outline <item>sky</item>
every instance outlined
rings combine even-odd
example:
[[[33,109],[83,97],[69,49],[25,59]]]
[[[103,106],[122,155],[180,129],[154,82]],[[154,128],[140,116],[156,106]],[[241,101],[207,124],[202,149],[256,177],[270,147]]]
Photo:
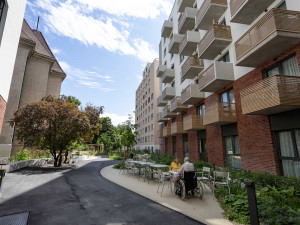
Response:
[[[132,114],[135,108],[135,92],[142,78],[142,73],[147,63],[158,57],[158,49],[163,21],[167,19],[175,0],[58,0],[28,0],[25,14],[25,18],[33,29],[35,30],[38,16],[40,16],[39,30],[43,33],[54,54],[67,75],[62,85],[61,94],[76,96],[84,105],[91,103],[97,106],[104,106],[104,116],[110,116],[115,125],[123,122],[128,119],[128,114]]]

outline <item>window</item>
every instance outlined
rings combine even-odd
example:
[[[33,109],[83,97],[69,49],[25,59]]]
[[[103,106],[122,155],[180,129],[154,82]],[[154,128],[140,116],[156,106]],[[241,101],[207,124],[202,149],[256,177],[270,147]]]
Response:
[[[172,82],[171,87],[175,87],[175,82],[176,81]]]
[[[171,67],[171,69],[174,69],[174,64],[172,64]]]
[[[180,62],[181,64],[184,59],[186,57],[184,55],[180,55]]]
[[[266,70],[265,71],[265,76],[268,77],[269,77],[273,75],[285,75],[296,76],[300,76],[299,68],[296,56],[294,54],[293,56],[286,59],[276,64],[270,68]]]
[[[205,105],[203,104],[197,107],[197,114],[203,116],[204,115]]]
[[[164,57],[166,57],[166,47],[164,50]]]
[[[147,133],[147,127],[145,127],[145,133]]]
[[[278,149],[279,161],[281,165],[282,173],[285,176],[291,176],[295,177],[300,178],[300,129],[293,129],[295,130],[290,130],[278,132],[276,135]]]
[[[2,37],[5,24],[6,16],[7,12],[7,8],[8,8],[5,0],[0,0],[0,44],[1,42]]]
[[[152,92],[151,97],[151,99],[152,101],[154,96]]]
[[[241,160],[240,153],[239,140],[238,136],[228,136],[224,138],[225,146],[226,153],[228,157],[228,163],[230,163],[233,168],[241,169]]]
[[[184,157],[189,157],[188,142],[188,136],[189,135],[185,134],[183,136],[183,143],[184,153]]]
[[[230,62],[230,56],[228,51],[227,53],[222,56],[218,61],[223,62]]]
[[[181,82],[182,84],[185,80],[185,78],[181,77]]]
[[[154,116],[153,117],[153,112],[151,115],[151,120],[153,120]]]
[[[226,25],[226,19],[225,18],[219,23],[222,25]]]
[[[170,59],[173,59],[174,55],[174,53],[171,53]]]
[[[151,110],[153,110],[153,106],[154,107],[152,103],[151,105]]]
[[[284,0],[284,2],[280,4],[277,8],[287,10],[286,2]]]
[[[199,139],[199,145],[200,159],[204,161],[207,161],[207,139],[205,138],[201,138],[203,139]]]
[[[235,103],[234,94],[233,89],[231,89],[221,94],[221,102],[224,103]]]
[[[187,113],[184,113],[182,116],[183,121],[187,116]]]

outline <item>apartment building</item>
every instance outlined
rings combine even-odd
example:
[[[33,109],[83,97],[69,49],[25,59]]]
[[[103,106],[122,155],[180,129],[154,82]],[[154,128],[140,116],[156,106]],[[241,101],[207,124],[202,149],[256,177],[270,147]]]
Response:
[[[159,62],[156,58],[152,63],[148,63],[143,72],[143,78],[136,92],[136,100],[135,119],[135,123],[139,125],[138,130],[137,143],[135,147],[136,150],[148,150],[151,152],[159,152],[160,150],[159,128],[157,120],[159,109],[156,104],[156,100],[159,96],[159,80],[156,76],[157,71]]]
[[[300,177],[300,71],[300,1],[291,0],[176,0],[169,18],[163,23],[161,35],[159,68],[157,74],[160,79],[160,96],[157,103],[161,108],[162,118],[158,118],[163,135],[163,145],[164,153],[175,155],[181,158],[188,156],[194,161],[205,160],[218,166],[224,167],[227,163],[236,168],[259,172],[268,172],[272,174]]]
[[[32,29],[24,19],[21,34],[19,37],[19,43],[13,73],[6,110],[0,138],[0,155],[6,157],[23,148],[22,144],[18,142],[14,136],[14,128],[7,123],[17,109],[49,95],[56,96],[60,96],[61,85],[66,76],[49,47],[43,35],[40,31]]]
[[[1,130],[4,119],[4,117],[6,106],[6,102],[2,96],[0,94],[0,133],[1,135]]]

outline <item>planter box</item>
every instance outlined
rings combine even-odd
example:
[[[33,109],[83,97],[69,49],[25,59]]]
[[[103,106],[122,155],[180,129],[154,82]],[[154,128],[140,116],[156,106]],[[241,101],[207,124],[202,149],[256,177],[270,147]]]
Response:
[[[8,165],[3,166],[7,173],[11,172],[24,168],[32,166],[41,166],[50,163],[54,162],[52,158],[45,158],[43,159],[37,159],[27,160],[11,163],[6,164]]]

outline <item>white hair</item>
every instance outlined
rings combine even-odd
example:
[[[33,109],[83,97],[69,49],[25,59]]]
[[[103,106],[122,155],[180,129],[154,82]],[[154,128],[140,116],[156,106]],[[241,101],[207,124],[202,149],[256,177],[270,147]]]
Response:
[[[189,161],[189,157],[185,157],[184,160],[185,161]]]

